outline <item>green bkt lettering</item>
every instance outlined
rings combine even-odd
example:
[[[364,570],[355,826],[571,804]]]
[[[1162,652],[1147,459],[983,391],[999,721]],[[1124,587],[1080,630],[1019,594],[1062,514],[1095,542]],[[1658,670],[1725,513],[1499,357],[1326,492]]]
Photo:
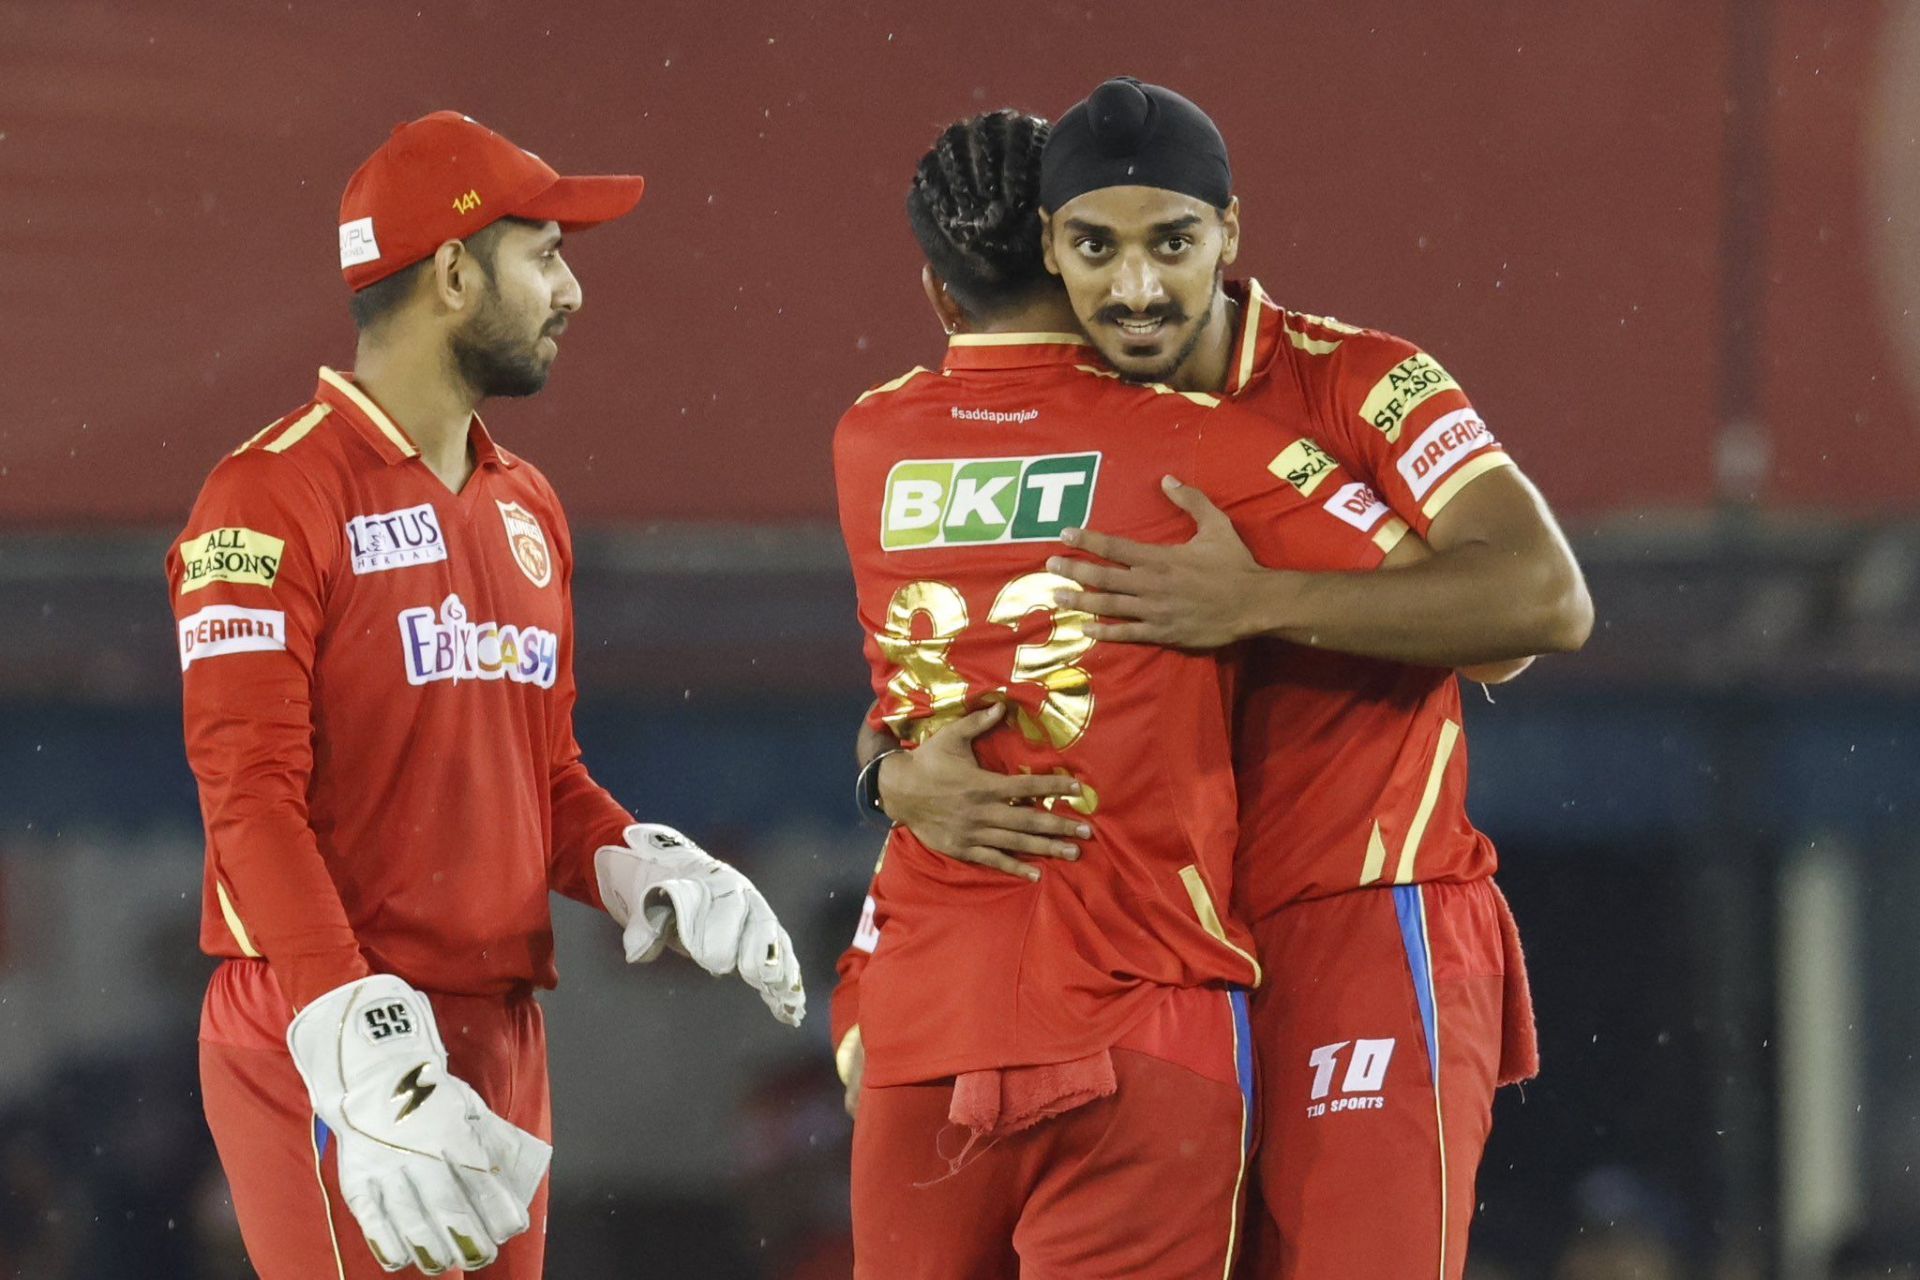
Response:
[[[882,546],[888,550],[1056,539],[1063,528],[1085,524],[1089,517],[1101,454],[1089,453],[1032,457],[903,461],[889,472],[882,515]]]
[[[951,544],[998,542],[1012,520],[1016,485],[1021,479],[1023,459],[1012,458],[966,462],[956,469],[943,527],[946,541]]]
[[[889,474],[885,506],[882,519],[882,540],[884,548],[893,549],[930,545],[940,540],[942,516],[954,469],[952,462],[909,462],[898,463]]]
[[[1034,459],[1022,479],[1019,505],[1010,535],[1012,540],[1056,539],[1064,528],[1084,525],[1088,518],[1099,460],[1098,453]]]

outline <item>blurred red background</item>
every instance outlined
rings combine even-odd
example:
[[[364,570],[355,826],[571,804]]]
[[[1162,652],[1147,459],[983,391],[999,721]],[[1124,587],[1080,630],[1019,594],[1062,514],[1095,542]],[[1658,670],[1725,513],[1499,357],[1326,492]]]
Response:
[[[1895,356],[1915,283],[1916,147],[1911,123],[1917,20],[1896,7],[1789,0],[1751,10],[1774,25],[1759,93],[1739,82],[1743,5],[1725,3],[1198,5],[977,1],[964,7],[581,2],[541,9],[482,0],[420,6],[208,0],[190,14],[102,4],[0,3],[0,524],[175,524],[216,457],[309,394],[315,365],[351,363],[352,341],[332,229],[344,178],[397,121],[445,106],[461,108],[570,171],[642,171],[650,185],[638,215],[569,245],[588,299],[545,396],[492,407],[495,432],[547,469],[579,522],[816,520],[831,516],[828,433],[856,392],[940,353],[901,209],[906,175],[947,120],[1006,103],[1056,115],[1104,76],[1124,71],[1175,86],[1215,113],[1233,148],[1252,269],[1286,304],[1400,332],[1439,354],[1559,507],[1578,517],[1715,500],[1715,441],[1730,405],[1765,425],[1772,452],[1719,493],[1855,513],[1909,508],[1920,495],[1920,419]],[[1763,143],[1765,171],[1742,169],[1740,136]]]

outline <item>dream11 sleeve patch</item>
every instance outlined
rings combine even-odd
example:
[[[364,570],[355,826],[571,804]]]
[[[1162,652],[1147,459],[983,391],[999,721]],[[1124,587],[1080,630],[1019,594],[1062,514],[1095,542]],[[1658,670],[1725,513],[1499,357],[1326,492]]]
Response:
[[[287,647],[284,611],[251,609],[232,605],[210,605],[178,621],[178,632],[181,666],[183,673],[196,661],[233,653],[284,651]]]
[[[191,538],[181,544],[182,577],[179,595],[185,595],[216,582],[272,587],[280,569],[285,547],[284,539],[245,527],[220,527]]]

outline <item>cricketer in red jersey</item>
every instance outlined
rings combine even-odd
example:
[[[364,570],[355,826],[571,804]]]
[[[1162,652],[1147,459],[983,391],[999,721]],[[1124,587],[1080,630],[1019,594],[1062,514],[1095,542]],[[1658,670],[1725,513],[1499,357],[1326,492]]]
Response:
[[[1157,87],[1113,80],[1060,122],[1043,160],[1048,264],[1060,273],[1081,322],[1117,369],[1227,393],[1280,427],[1310,433],[1434,546],[1436,557],[1399,575],[1307,575],[1245,566],[1246,548],[1193,488],[1178,495],[1201,533],[1171,554],[1092,534],[1065,539],[1118,565],[1091,569],[1070,602],[1115,621],[1090,628],[1102,638],[1202,646],[1264,636],[1250,651],[1235,751],[1243,825],[1236,900],[1279,978],[1255,999],[1255,1037],[1262,1064],[1264,1139],[1249,1274],[1280,1277],[1462,1274],[1476,1171],[1496,1085],[1534,1072],[1533,1020],[1515,928],[1491,877],[1494,850],[1465,817],[1466,768],[1457,679],[1441,667],[1579,646],[1592,612],[1563,538],[1455,382],[1431,356],[1386,335],[1279,310],[1253,284],[1240,299],[1220,288],[1239,241],[1235,202],[1139,178],[1127,152],[1166,146],[1209,151],[1227,181],[1224,145],[1210,126],[1178,138],[1156,123],[1193,106]],[[1204,578],[1212,607],[1178,585]]]
[[[626,213],[640,196],[639,178],[561,178],[542,162],[462,116],[443,112],[401,127],[355,176],[342,203],[341,256],[361,330],[357,375],[322,369],[312,400],[254,435],[213,471],[167,561],[183,674],[186,741],[207,828],[202,948],[226,960],[210,984],[200,1031],[204,1101],[252,1263],[265,1280],[480,1268],[529,1280],[542,1272],[550,1114],[543,1024],[532,990],[555,983],[548,892],[607,908],[625,927],[629,959],[645,959],[672,938],[712,969],[720,948],[784,1019],[797,1021],[802,999],[784,935],[749,884],[678,837],[634,821],[585,771],[573,731],[572,543],[558,500],[537,469],[496,444],[472,409],[486,394],[529,395],[541,387],[580,288],[558,253],[560,234]],[[747,938],[787,951],[778,967],[735,955]],[[708,900],[723,881],[744,910],[727,919]]]
[[[1498,857],[1466,814],[1467,754],[1458,680],[1452,672],[1259,639],[1247,644],[1235,750],[1243,826],[1236,901],[1276,978],[1254,1001],[1265,1103],[1257,1193],[1266,1211],[1250,1217],[1249,1275],[1286,1277],[1337,1274],[1461,1274],[1475,1205],[1474,1182],[1497,1086],[1531,1077],[1537,1069],[1533,1014],[1516,927],[1492,878]],[[1424,533],[1478,477],[1511,464],[1460,390],[1431,357],[1392,337],[1280,311],[1253,281],[1247,287],[1232,390],[1238,402],[1284,422],[1310,418],[1329,447],[1366,460],[1385,500]],[[1390,1221],[1354,1231],[1356,1208],[1386,1194],[1397,1208]]]

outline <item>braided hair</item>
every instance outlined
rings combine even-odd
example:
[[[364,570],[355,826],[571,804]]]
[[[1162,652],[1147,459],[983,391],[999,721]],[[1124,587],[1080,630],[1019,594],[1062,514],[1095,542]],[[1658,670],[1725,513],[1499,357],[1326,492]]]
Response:
[[[1039,215],[1041,156],[1051,127],[1045,119],[1003,108],[948,126],[920,162],[906,200],[911,227],[929,263],[946,284],[949,295],[972,317],[1004,310],[1051,283],[1043,261]]]

